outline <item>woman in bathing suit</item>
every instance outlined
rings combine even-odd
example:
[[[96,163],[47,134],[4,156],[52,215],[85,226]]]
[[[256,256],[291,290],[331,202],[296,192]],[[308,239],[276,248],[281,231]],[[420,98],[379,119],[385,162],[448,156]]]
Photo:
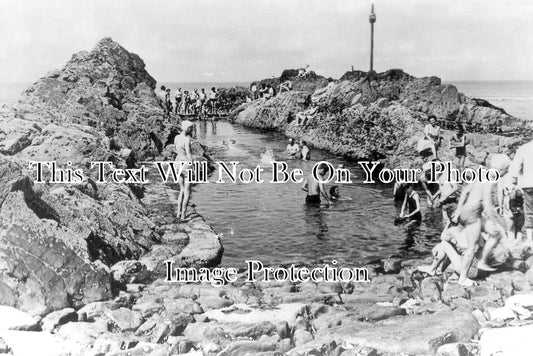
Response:
[[[191,186],[188,175],[189,171],[191,168],[192,158],[190,141],[192,136],[194,125],[191,121],[186,120],[181,123],[182,130],[180,134],[175,137],[174,142],[177,154],[176,159],[177,162],[184,162],[178,181],[180,188],[178,199],[178,205],[177,218],[183,221],[185,220],[187,207],[189,202],[191,191]]]

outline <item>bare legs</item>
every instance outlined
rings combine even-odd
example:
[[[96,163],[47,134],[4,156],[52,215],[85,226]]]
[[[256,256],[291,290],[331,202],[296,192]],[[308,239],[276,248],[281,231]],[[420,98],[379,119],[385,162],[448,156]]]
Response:
[[[500,240],[505,234],[505,230],[499,225],[493,221],[488,220],[483,222],[483,230],[490,235],[483,249],[481,259],[478,265],[478,268],[483,270],[490,271],[494,271],[495,268],[488,266],[488,259],[491,254],[494,247],[498,244]]]
[[[182,176],[180,176],[178,180],[179,185],[180,189],[178,197],[178,205],[177,218],[181,220],[185,220],[187,207],[190,199],[191,191],[191,187],[190,183],[187,179]]]
[[[464,170],[465,156],[460,156],[456,157],[458,158],[458,169],[461,173]]]
[[[478,245],[478,241],[480,237],[481,229],[481,219],[476,219],[475,221],[465,226],[463,232],[466,238],[467,242],[467,248],[463,256],[462,263],[460,270],[459,279],[459,283],[466,286],[471,286],[474,282],[467,277],[468,271],[472,263],[476,249]]]

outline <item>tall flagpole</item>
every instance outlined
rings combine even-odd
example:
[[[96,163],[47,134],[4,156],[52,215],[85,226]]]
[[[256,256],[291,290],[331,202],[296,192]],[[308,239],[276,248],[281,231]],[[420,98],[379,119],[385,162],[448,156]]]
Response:
[[[374,40],[374,24],[376,21],[376,16],[374,12],[374,4],[372,4],[371,8],[371,12],[369,17],[369,21],[371,25],[371,42],[370,61],[370,71],[373,71],[373,60]]]

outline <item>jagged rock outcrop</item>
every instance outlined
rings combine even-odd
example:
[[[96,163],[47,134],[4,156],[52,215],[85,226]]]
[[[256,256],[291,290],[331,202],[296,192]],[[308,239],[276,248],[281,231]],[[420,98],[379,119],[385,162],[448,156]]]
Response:
[[[377,159],[392,167],[405,168],[420,164],[416,147],[418,140],[423,137],[423,127],[429,115],[435,115],[443,128],[452,128],[458,121],[465,126],[471,142],[468,151],[481,163],[486,152],[511,151],[531,134],[531,124],[515,117],[481,99],[469,99],[452,85],[443,85],[438,77],[416,78],[400,70],[390,70],[383,73],[348,72],[337,81],[309,90],[298,90],[282,93],[269,100],[262,99],[242,105],[231,113],[231,119],[247,126],[281,131],[292,137],[300,137],[315,146],[354,159]],[[302,126],[296,124],[296,114],[308,108],[314,102],[318,107],[318,113]],[[453,158],[451,150],[442,150],[442,159]],[[453,132],[444,130],[445,143]]]
[[[168,159],[172,158],[172,146],[166,147],[179,131],[179,119],[165,113],[154,92],[155,81],[146,71],[142,60],[107,37],[100,41],[92,51],[76,53],[63,69],[50,73],[26,90],[18,103],[0,111],[0,304],[10,305],[35,315],[67,307],[79,307],[94,301],[110,299],[115,289],[108,267],[123,259],[137,259],[148,252],[173,230],[173,225],[164,226],[151,214],[150,200],[142,200],[146,194],[158,194],[163,190],[164,184],[155,179],[151,190],[140,184],[126,184],[112,183],[107,172],[107,184],[96,183],[96,168],[90,168],[90,161],[110,161],[118,168],[134,168],[149,158]],[[82,183],[54,184],[49,182],[49,169],[45,168],[45,183],[35,183],[37,172],[27,164],[32,161],[55,161],[60,169],[83,169],[86,178]],[[175,257],[184,264],[201,261],[213,257],[205,263],[220,261],[222,249],[218,236],[211,230],[205,241],[213,245],[209,255],[204,252],[197,259],[188,249],[185,257]],[[193,153],[197,159],[208,159],[204,146],[194,144]],[[184,246],[167,249],[174,252],[168,258],[179,255]],[[173,206],[168,204],[169,222],[173,223]],[[196,230],[188,227],[187,242]]]
[[[24,92],[17,106],[16,115],[17,117],[48,124],[74,123],[93,127],[115,141],[117,145],[129,148],[142,158],[160,147],[160,141],[165,142],[176,120],[166,115],[154,92],[156,81],[146,72],[144,62],[138,55],[130,53],[110,38],[103,38],[91,52],[83,51],[78,53],[60,70],[52,72],[40,79]]]
[[[299,91],[303,91],[312,92],[317,89],[326,86],[328,83],[328,79],[311,71],[304,77],[298,77],[298,69],[285,69],[279,77],[271,78],[264,79],[257,82],[258,90],[262,84],[269,85],[272,85],[277,92],[280,84],[286,81],[291,81],[292,86],[293,90]]]

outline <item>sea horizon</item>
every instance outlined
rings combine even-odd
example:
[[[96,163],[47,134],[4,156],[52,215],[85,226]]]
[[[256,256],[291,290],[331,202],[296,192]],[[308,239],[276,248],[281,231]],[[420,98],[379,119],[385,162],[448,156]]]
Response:
[[[443,84],[450,84],[456,86],[460,92],[471,98],[478,98],[487,100],[492,104],[502,108],[512,115],[525,120],[533,120],[533,80],[521,80],[517,81],[501,80],[486,80],[482,81],[472,80],[443,80]],[[214,87],[218,88],[222,87],[226,88],[240,86],[248,87],[251,82],[229,81],[222,82],[212,81],[182,82],[166,81],[157,82],[156,87],[158,88],[162,85],[169,86],[173,92],[179,85],[183,90],[188,90]],[[0,105],[15,103],[24,90],[31,86],[33,82],[0,82]]]

